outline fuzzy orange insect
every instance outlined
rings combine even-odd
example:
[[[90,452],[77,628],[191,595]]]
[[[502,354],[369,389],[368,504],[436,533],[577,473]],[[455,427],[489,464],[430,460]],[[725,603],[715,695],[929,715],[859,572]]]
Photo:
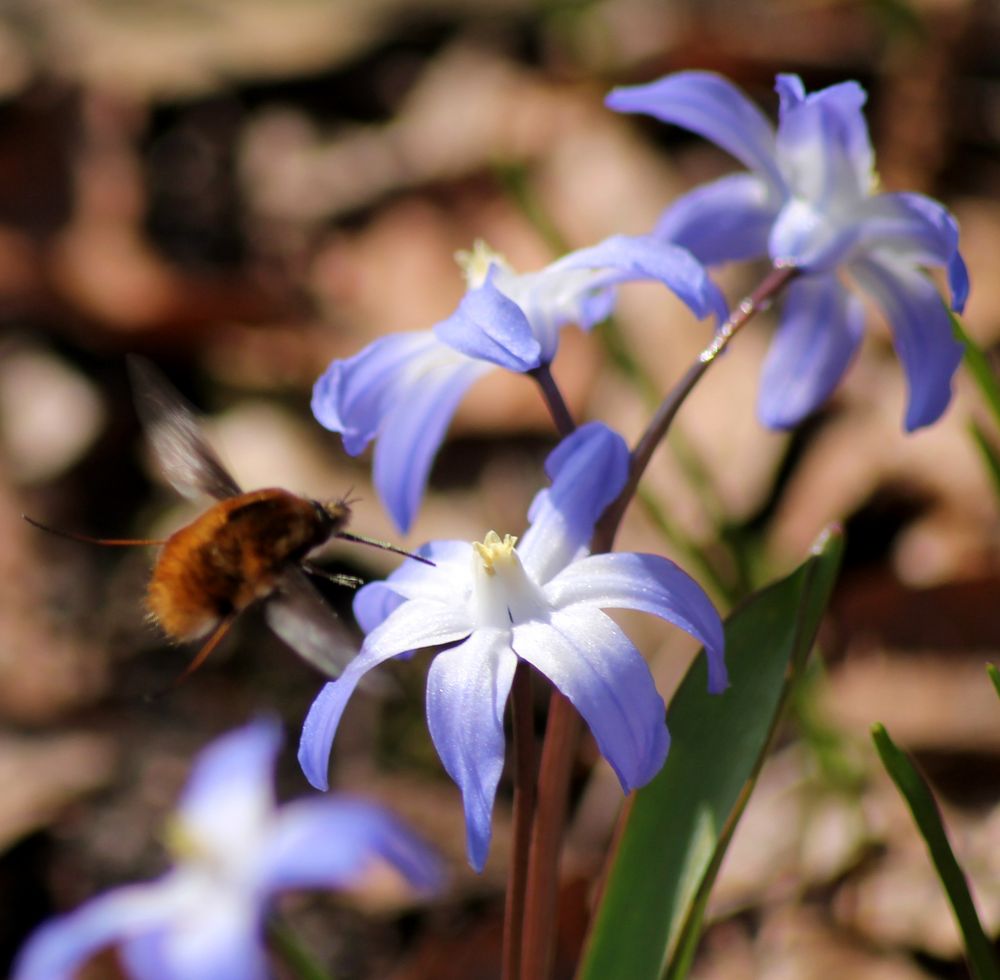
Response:
[[[334,537],[355,541],[426,561],[390,544],[345,531],[352,513],[348,500],[315,501],[276,487],[243,492],[203,437],[194,412],[156,368],[144,360],[132,357],[129,362],[137,409],[154,454],[169,482],[183,495],[210,494],[219,502],[165,540],[99,539],[57,531],[70,538],[108,545],[162,545],[148,588],[147,609],[166,634],[178,642],[209,637],[182,676],[194,671],[221,641],[239,613],[256,602],[262,602],[269,626],[299,655],[329,676],[337,676],[357,649],[354,641],[309,580],[309,574],[320,575],[349,586],[361,584],[354,577],[330,574],[308,562],[307,555]],[[27,517],[29,522],[45,530],[54,531]]]

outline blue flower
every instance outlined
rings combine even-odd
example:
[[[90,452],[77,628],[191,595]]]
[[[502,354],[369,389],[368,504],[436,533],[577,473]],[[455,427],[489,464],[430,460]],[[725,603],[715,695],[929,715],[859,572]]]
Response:
[[[693,131],[720,145],[752,171],[727,176],[692,191],[665,210],[654,233],[657,237],[682,245],[707,265],[768,255],[776,264],[793,264],[806,273],[790,283],[779,328],[763,369],[757,413],[765,424],[779,429],[795,425],[830,396],[861,341],[863,320],[861,300],[839,279],[842,273],[872,296],[886,314],[910,389],[904,426],[910,431],[935,421],[947,406],[962,350],[953,337],[947,312],[921,266],[946,266],[953,310],[962,311],[969,289],[968,274],[958,250],[958,228],[953,216],[938,202],[916,193],[878,193],[873,153],[862,109],[867,95],[857,82],[845,82],[807,95],[797,75],[778,75],[776,87],[781,101],[777,131],[757,108],[727,80],[707,72],[680,72],[650,84],[613,90],[606,103],[615,110],[646,113]]]
[[[726,315],[725,301],[702,267],[685,249],[650,238],[615,236],[592,247],[575,251],[537,272],[517,275],[499,256],[478,243],[473,252],[462,254],[469,289],[454,313],[429,331],[384,336],[350,359],[334,361],[315,385],[312,406],[316,418],[328,429],[341,433],[346,451],[356,456],[375,438],[373,478],[378,493],[400,529],[407,531],[416,514],[434,457],[461,398],[474,381],[495,366],[522,373],[549,364],[556,354],[560,329],[572,322],[586,330],[608,316],[614,304],[616,283],[647,278],[665,283],[701,318],[713,312],[720,319]]]
[[[267,901],[277,891],[294,888],[340,887],[355,881],[378,859],[392,865],[418,888],[434,887],[440,876],[438,863],[424,846],[383,809],[350,797],[305,799],[277,808],[273,797],[271,772],[281,739],[277,724],[260,721],[219,739],[200,754],[168,835],[178,861],[172,870],[156,881],[123,887],[89,901],[74,912],[46,923],[28,940],[15,965],[14,980],[69,980],[91,955],[108,946],[118,945],[128,974],[142,980],[261,980],[269,974],[260,938]]]
[[[707,649],[709,689],[719,692],[727,685],[721,620],[704,592],[688,575],[662,556],[630,553],[587,554],[596,520],[625,484],[629,453],[621,437],[599,423],[590,423],[561,442],[546,462],[553,485],[536,496],[528,516],[532,523],[515,550],[516,538],[489,533],[483,542],[438,541],[420,550],[435,563],[434,567],[407,560],[385,581],[366,585],[355,597],[355,612],[368,634],[359,654],[338,680],[325,685],[306,718],[298,757],[311,784],[325,789],[330,749],[343,709],[362,676],[381,662],[416,648],[449,644],[431,663],[427,684],[427,715],[430,733],[444,766],[463,792],[469,862],[480,871],[489,850],[492,808],[504,760],[504,709],[519,657],[543,674],[577,707],[626,792],[647,783],[662,766],[669,744],[664,705],[642,656],[602,608],[630,608],[649,612],[683,628]]]

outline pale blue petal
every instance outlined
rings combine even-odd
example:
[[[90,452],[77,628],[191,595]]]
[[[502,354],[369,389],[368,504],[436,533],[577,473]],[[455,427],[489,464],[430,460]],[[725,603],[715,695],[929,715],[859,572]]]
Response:
[[[401,531],[408,530],[415,516],[425,489],[432,462],[459,402],[473,382],[489,369],[488,365],[452,353],[450,358],[398,382],[394,402],[387,410],[373,457],[373,482],[385,506]]]
[[[491,819],[497,786],[503,768],[505,745],[503,722],[504,710],[518,660],[510,648],[509,630],[479,629],[466,642],[438,654],[429,669],[427,691],[427,717],[430,733],[446,770],[461,789],[466,820],[468,860],[477,872],[482,870],[488,854],[491,837]]]
[[[699,260],[708,265],[753,259],[767,254],[768,236],[780,202],[770,186],[755,174],[738,172],[698,187],[678,199],[663,212],[654,231],[655,236],[686,248]]]
[[[292,888],[345,887],[355,882],[377,861],[387,862],[416,888],[426,890],[436,887],[442,879],[442,865],[429,847],[383,807],[358,799],[339,795],[333,798],[299,800],[283,807],[261,857],[263,885],[270,893]]]
[[[779,113],[782,115],[789,112],[805,101],[807,95],[804,84],[798,75],[787,73],[776,76],[775,90],[779,96]]]
[[[168,923],[177,911],[176,895],[170,888],[163,885],[172,879],[172,875],[159,881],[117,889],[89,901],[70,914],[48,921],[32,934],[18,955],[13,968],[12,980],[71,980],[91,956],[131,935],[161,928]]]
[[[525,313],[517,303],[498,289],[494,282],[499,267],[492,265],[482,285],[467,292],[452,316],[436,325],[433,330],[437,338],[468,357],[488,362],[515,372],[525,372],[538,366],[541,349]]]
[[[617,552],[589,556],[567,567],[544,588],[544,594],[553,607],[573,613],[577,604],[586,604],[600,608],[626,608],[651,613],[683,629],[704,646],[707,658],[709,690],[714,694],[723,691],[728,684],[724,653],[724,635],[722,622],[710,599],[698,583],[672,562],[658,555]]]
[[[421,332],[392,334],[378,339],[351,358],[333,362],[315,384],[313,392],[312,409],[317,420],[328,429],[342,434],[345,450],[352,455],[358,455],[380,431],[384,418],[402,395],[399,389],[408,375],[419,375],[421,364],[437,364],[443,347],[429,330]]]
[[[602,423],[592,422],[579,428],[560,442],[546,460],[546,470],[552,482],[550,488],[540,491],[533,500],[528,515],[531,525],[519,541],[518,553],[531,578],[541,585],[588,549],[596,521],[624,487],[628,475],[629,451],[622,437]]]
[[[472,588],[471,568],[472,548],[468,541],[433,541],[416,549],[415,553],[434,561],[434,567],[409,559],[403,562],[384,580],[367,583],[354,595],[353,610],[358,624],[365,633],[369,633],[406,599],[417,598],[432,599],[447,603],[457,604]]]
[[[320,791],[328,788],[329,756],[334,736],[346,704],[364,674],[387,659],[417,648],[451,642],[468,634],[470,628],[467,610],[424,600],[412,600],[400,606],[379,626],[368,635],[359,653],[336,681],[327,683],[311,706],[303,727],[298,756],[303,771],[310,783]]]
[[[967,269],[959,251],[959,228],[954,216],[939,202],[924,195],[906,192],[879,195],[865,202],[860,219],[864,226],[859,240],[866,251],[888,252],[891,258],[907,259],[913,264],[931,266],[941,265],[947,267],[952,310],[961,312],[968,297],[969,281]]]
[[[657,692],[647,664],[622,631],[600,610],[580,603],[566,610],[554,611],[548,623],[534,621],[514,626],[514,651],[545,675],[573,704],[592,731],[602,754],[613,767],[626,793],[645,784],[659,771],[666,757],[669,745],[664,702]]]
[[[951,295],[951,309],[957,313],[963,313],[970,289],[970,280],[967,267],[960,253],[957,250],[948,263],[947,269],[949,288]]]
[[[951,323],[945,307],[932,282],[922,273],[907,263],[872,256],[852,262],[850,271],[859,284],[874,297],[886,315],[892,330],[895,348],[906,373],[909,395],[905,421],[907,432],[931,424],[941,416],[950,401],[952,378],[962,358],[962,348],[952,335]]]
[[[228,849],[233,841],[254,839],[261,823],[266,820],[274,809],[273,778],[274,763],[282,741],[281,729],[276,720],[260,720],[221,737],[200,753],[181,797],[178,808],[188,832],[196,835],[201,844],[211,849]]]
[[[737,88],[724,78],[709,72],[688,71],[670,75],[650,84],[615,89],[606,98],[606,104],[616,111],[644,113],[695,132],[720,146],[776,187],[781,187],[783,182],[775,160],[774,132],[770,123],[761,111]]]
[[[203,902],[187,911],[183,919],[173,921],[169,928],[141,934],[123,943],[121,950],[122,959],[130,975],[140,980],[266,980],[268,973],[266,957],[261,941],[261,918],[263,910],[253,896],[242,896],[236,901],[218,901],[218,892],[205,889]]]
[[[860,301],[841,286],[834,275],[816,275],[795,280],[788,287],[778,329],[764,363],[757,406],[758,416],[764,425],[778,429],[793,427],[827,400],[846,370],[861,341],[865,315]]]
[[[789,199],[777,213],[768,238],[768,252],[774,264],[793,265],[804,271],[818,273],[830,271],[853,244],[857,236],[857,223],[845,225],[834,222],[830,210],[799,197]]]
[[[862,109],[868,96],[857,82],[841,83],[811,94],[802,99],[790,95],[787,82],[795,76],[779,76],[778,85],[781,107],[776,143],[779,166],[791,193],[825,210],[847,206],[870,194],[873,184],[874,157]]]
[[[729,310],[724,297],[709,277],[703,265],[686,249],[652,236],[614,235],[593,246],[572,252],[551,265],[544,273],[555,285],[566,272],[581,270],[593,270],[587,290],[602,289],[627,281],[642,280],[656,280],[662,282],[684,302],[699,319],[714,314],[719,321],[724,320]],[[578,316],[581,326],[588,327],[593,324]]]

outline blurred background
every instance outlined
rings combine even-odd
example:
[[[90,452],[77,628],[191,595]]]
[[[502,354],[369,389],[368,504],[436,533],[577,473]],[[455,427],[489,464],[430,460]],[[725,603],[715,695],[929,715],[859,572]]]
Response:
[[[365,0],[2,0],[0,14],[0,900],[0,971],[35,923],[116,883],[153,876],[163,868],[162,827],[194,755],[209,739],[260,712],[279,713],[290,735],[278,787],[283,798],[306,790],[293,756],[300,722],[321,681],[249,613],[199,673],[171,688],[193,651],[168,645],[143,616],[143,588],[153,556],[147,549],[104,549],[43,534],[19,515],[92,536],[162,536],[197,514],[161,483],[146,456],[123,365],[128,351],[152,358],[206,415],[206,431],[243,486],[279,485],[322,498],[354,493],[357,531],[406,543],[520,531],[554,437],[541,401],[526,378],[490,375],[464,401],[411,535],[396,535],[370,487],[367,458],[350,459],[309,414],[310,386],[332,358],[348,356],[385,332],[427,328],[451,312],[464,287],[452,254],[482,237],[524,272],[614,232],[644,233],[678,193],[737,167],[723,152],[684,132],[603,109],[606,90],[688,67],[719,70],[775,115],[774,74],[797,71],[811,90],[852,77],[865,85],[883,187],[929,192],[957,213],[973,285],[965,326],[988,352],[1000,342],[1000,10],[994,0],[548,0]],[[1000,710],[982,665],[1000,657],[1000,499],[969,430],[975,420],[998,448],[1000,437],[963,369],[947,416],[929,431],[903,435],[904,378],[876,312],[863,351],[830,405],[792,436],[764,432],[753,417],[759,367],[774,319],[755,320],[686,405],[621,533],[619,548],[661,546],[697,576],[723,608],[796,565],[830,520],[846,524],[847,561],[810,681],[798,698],[725,863],[694,975],[703,978],[869,977],[890,980],[966,976],[955,927],[922,846],[870,748],[869,726],[880,720],[930,775],[989,928],[1000,924]],[[281,912],[336,977],[489,978],[497,975],[510,788],[502,785],[492,857],[483,877],[467,871],[459,793],[443,774],[423,725],[423,660],[398,667],[393,697],[354,699],[334,750],[332,783],[388,802],[445,852],[455,872],[449,893],[426,905],[381,880],[348,897],[289,896]],[[568,329],[554,370],[578,419],[603,418],[634,440],[657,397],[680,376],[708,336],[660,286],[626,286],[616,321],[587,337]],[[622,794],[588,742],[580,750],[560,915],[560,975],[569,976]],[[694,652],[683,638],[637,616],[626,621],[668,695]],[[396,559],[354,546],[331,549],[330,567],[368,578],[385,575]],[[731,302],[754,285],[761,271],[741,267],[718,278]],[[330,589],[329,600],[349,615],[349,594]],[[109,956],[90,975],[114,976]]]

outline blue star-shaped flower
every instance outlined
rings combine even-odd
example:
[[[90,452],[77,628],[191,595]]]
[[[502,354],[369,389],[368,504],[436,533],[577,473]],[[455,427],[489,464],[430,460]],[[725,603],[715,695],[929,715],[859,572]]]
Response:
[[[263,980],[269,974],[260,938],[266,905],[275,892],[295,888],[342,887],[357,880],[370,865],[380,859],[400,871],[415,887],[432,888],[440,879],[440,866],[428,849],[382,808],[350,797],[305,799],[277,808],[272,793],[272,769],[281,738],[277,724],[261,721],[219,739],[200,754],[168,836],[178,861],[172,870],[156,881],[123,887],[91,900],[70,914],[46,923],[28,940],[15,965],[13,980],[70,980],[87,959],[102,948],[117,944],[129,975],[144,980]]]
[[[629,453],[622,438],[600,423],[590,423],[563,441],[550,456],[546,467],[554,483],[535,498],[528,516],[532,523],[515,550],[516,539],[490,533],[482,543],[435,541],[420,551],[435,562],[434,567],[408,560],[385,581],[367,585],[356,595],[355,613],[368,635],[359,654],[338,679],[326,685],[313,705],[304,726],[298,757],[311,784],[325,789],[330,748],[344,707],[363,675],[381,662],[415,648],[452,644],[434,658],[427,681],[427,716],[431,736],[447,770],[464,794],[469,862],[480,871],[488,854],[493,803],[504,760],[504,709],[519,657],[546,676],[578,709],[627,792],[649,781],[662,766],[669,744],[664,705],[642,656],[602,608],[630,608],[649,612],[681,627],[705,645],[711,691],[726,687],[722,623],[706,594],[687,574],[662,556],[630,553],[587,554],[596,520],[625,484]]]
[[[469,289],[454,313],[431,330],[382,337],[350,359],[334,361],[315,385],[312,406],[316,418],[327,428],[341,433],[346,451],[354,456],[377,438],[372,475],[376,489],[399,528],[407,531],[417,511],[433,459],[458,404],[471,383],[495,366],[522,373],[550,363],[556,354],[560,329],[572,322],[586,330],[608,316],[615,301],[615,286],[623,281],[646,279],[665,283],[701,318],[713,312],[719,320],[727,315],[724,299],[703,268],[684,248],[647,237],[614,236],[592,247],[575,251],[537,272],[517,275],[498,255],[480,245],[463,259]]]
[[[614,110],[645,113],[696,132],[721,146],[752,170],[728,176],[689,192],[662,214],[654,235],[684,246],[707,265],[768,255],[776,263],[793,264],[805,272],[790,284],[777,333],[764,366],[757,411],[764,424],[780,429],[797,424],[831,395],[862,338],[863,310],[859,297],[841,281],[841,273],[873,297],[886,314],[910,386],[905,425],[909,431],[936,421],[950,401],[952,376],[962,356],[946,311],[921,266],[947,266],[953,310],[961,311],[969,290],[967,271],[959,253],[957,224],[942,204],[917,193],[877,193],[873,153],[862,109],[867,95],[857,82],[845,82],[807,95],[797,75],[778,75],[780,113],[777,131],[739,89],[715,74],[691,71],[674,74],[650,84],[613,90],[606,102]]]

